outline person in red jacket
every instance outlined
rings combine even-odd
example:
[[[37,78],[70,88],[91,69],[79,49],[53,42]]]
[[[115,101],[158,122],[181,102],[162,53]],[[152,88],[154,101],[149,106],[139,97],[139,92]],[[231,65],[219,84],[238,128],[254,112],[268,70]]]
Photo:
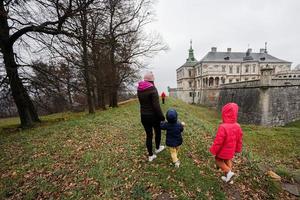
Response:
[[[163,105],[165,102],[166,95],[163,91],[161,95],[162,103]]]
[[[227,103],[222,109],[222,117],[223,123],[219,125],[217,133],[213,143],[210,148],[210,152],[215,156],[215,160],[218,167],[222,169],[226,176],[221,177],[223,181],[228,182],[234,174],[232,171],[232,159],[236,153],[240,153],[242,149],[242,138],[243,134],[240,126],[237,122],[238,112],[238,105],[234,103]]]

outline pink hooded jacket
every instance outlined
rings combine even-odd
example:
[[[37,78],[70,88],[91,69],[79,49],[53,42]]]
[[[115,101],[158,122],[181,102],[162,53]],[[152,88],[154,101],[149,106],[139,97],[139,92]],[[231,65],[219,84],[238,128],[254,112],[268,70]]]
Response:
[[[223,107],[222,111],[222,115],[223,123],[219,125],[217,133],[214,141],[212,146],[210,148],[210,152],[214,155],[222,159],[231,159],[233,158],[235,153],[237,153],[241,152],[242,148],[242,138],[243,134],[240,126],[237,122],[238,110],[238,105],[234,103],[228,103]]]

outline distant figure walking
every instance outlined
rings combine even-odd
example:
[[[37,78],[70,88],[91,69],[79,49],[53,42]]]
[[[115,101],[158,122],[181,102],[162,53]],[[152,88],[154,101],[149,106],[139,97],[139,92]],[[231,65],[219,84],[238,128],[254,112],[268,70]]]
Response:
[[[210,151],[215,157],[215,161],[218,167],[221,168],[225,175],[221,177],[223,181],[228,182],[234,174],[232,171],[232,159],[236,153],[240,153],[242,149],[242,138],[243,134],[240,126],[237,122],[238,112],[238,105],[234,103],[227,103],[222,109],[222,117],[223,123],[219,125],[217,133],[212,146],[211,145]]]
[[[177,166],[177,169],[180,165],[180,161],[178,158],[178,153],[180,145],[182,145],[183,142],[182,133],[184,129],[184,122],[179,122],[178,119],[178,115],[175,109],[169,109],[166,114],[167,122],[162,122],[161,124],[161,128],[162,130],[166,130],[166,145],[169,147],[172,160],[176,168]]]
[[[144,76],[144,80],[139,82],[137,91],[138,97],[140,103],[140,107],[141,121],[146,133],[146,146],[148,151],[149,157],[150,162],[154,160],[157,157],[156,154],[164,150],[166,148],[164,146],[160,145],[161,141],[161,133],[160,122],[166,120],[161,110],[159,102],[159,96],[156,88],[154,85],[154,76],[152,72],[147,72]],[[152,144],[153,132],[153,128],[155,133],[155,145],[156,147],[155,154],[153,154]]]
[[[165,102],[166,95],[163,91],[161,94],[162,104],[166,103]]]

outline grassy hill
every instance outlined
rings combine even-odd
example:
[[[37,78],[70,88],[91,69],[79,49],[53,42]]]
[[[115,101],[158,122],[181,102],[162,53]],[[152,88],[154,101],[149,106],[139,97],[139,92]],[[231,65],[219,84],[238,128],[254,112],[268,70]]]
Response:
[[[292,124],[288,127],[270,128],[255,126],[243,126],[244,132],[244,149],[243,154],[234,160],[235,166],[234,170],[237,174],[232,185],[223,183],[220,178],[221,174],[214,166],[214,158],[209,154],[208,149],[213,139],[220,117],[217,112],[211,109],[186,104],[178,100],[168,99],[167,104],[162,106],[164,112],[170,107],[176,108],[179,113],[179,119],[186,123],[184,134],[184,142],[179,154],[182,164],[179,170],[170,165],[171,159],[168,151],[163,151],[154,162],[148,163],[145,145],[145,134],[140,121],[138,102],[134,101],[115,109],[99,112],[94,115],[64,113],[44,117],[42,124],[35,128],[23,131],[16,129],[17,119],[10,119],[0,120],[0,177],[0,199],[58,199],[172,199],[251,199],[290,199],[294,198],[281,190],[278,183],[272,181],[264,174],[264,170],[273,169],[288,181],[292,181],[299,168],[300,127],[299,122]],[[165,141],[164,133],[161,141]]]

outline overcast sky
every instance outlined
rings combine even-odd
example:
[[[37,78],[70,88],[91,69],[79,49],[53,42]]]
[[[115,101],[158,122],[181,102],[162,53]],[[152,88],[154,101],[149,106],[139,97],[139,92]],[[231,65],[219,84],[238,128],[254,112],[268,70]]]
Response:
[[[249,45],[255,53],[264,47],[264,42],[268,43],[268,52],[275,57],[292,62],[294,67],[300,63],[300,0],[158,0],[155,6],[156,14],[156,21],[150,25],[147,29],[159,32],[169,47],[169,51],[165,53],[161,53],[149,61],[149,66],[155,75],[157,88],[161,91],[166,91],[167,86],[176,87],[176,69],[184,63],[188,55],[189,42],[192,38],[195,56],[198,61],[210,50],[212,46],[216,46],[218,51],[226,51],[227,47],[231,47],[233,51],[246,51]]]

